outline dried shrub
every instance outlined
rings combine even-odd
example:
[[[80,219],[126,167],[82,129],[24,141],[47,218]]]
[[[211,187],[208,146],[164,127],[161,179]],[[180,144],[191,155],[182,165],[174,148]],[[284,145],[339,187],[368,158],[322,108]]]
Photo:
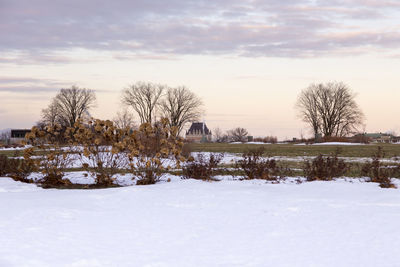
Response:
[[[377,151],[372,157],[372,162],[367,163],[362,167],[361,171],[362,175],[370,177],[372,179],[369,181],[379,183],[380,187],[385,188],[396,188],[394,184],[392,183],[390,178],[394,176],[399,171],[399,167],[395,168],[388,168],[383,166],[381,162],[385,155],[384,151],[383,151],[382,147],[378,147]]]
[[[163,119],[153,126],[149,124],[144,124],[137,130],[132,132],[129,128],[119,130],[111,121],[91,120],[86,125],[79,121],[75,123],[74,127],[63,128],[59,126],[38,128],[34,127],[31,133],[27,135],[27,140],[34,146],[23,151],[25,162],[33,165],[45,175],[40,181],[42,185],[48,187],[72,186],[68,180],[63,180],[65,170],[74,159],[79,159],[84,169],[96,177],[96,185],[105,186],[114,186],[115,179],[114,175],[120,172],[122,168],[127,168],[139,179],[137,184],[153,184],[160,180],[165,171],[173,166],[180,168],[180,163],[186,159],[182,156],[183,141],[177,134],[176,127],[168,127],[168,120]],[[34,151],[39,151],[45,155],[41,157],[34,157]],[[60,146],[65,143],[69,144],[69,148]]]
[[[305,161],[303,168],[304,175],[307,179],[309,181],[322,180],[326,181],[331,180],[336,177],[340,177],[344,175],[349,169],[349,165],[342,160],[338,158],[339,151],[335,151],[337,152],[332,156],[326,156],[320,155],[313,159],[312,162],[308,161]]]
[[[205,157],[202,153],[197,155],[196,159],[190,157],[187,164],[183,168],[183,178],[186,179],[190,179],[190,178],[208,181],[214,180],[215,181],[214,177],[220,174],[224,171],[218,168],[218,166],[224,157],[223,153],[220,154],[212,154],[211,153],[209,157]]]
[[[9,170],[9,166],[8,157],[4,155],[0,155],[0,176],[4,176],[8,174]]]
[[[291,172],[286,168],[280,167],[275,159],[265,159],[263,156],[265,152],[264,146],[259,148],[250,150],[242,154],[242,159],[236,162],[236,168],[238,168],[244,172],[246,176],[246,179],[258,179],[271,180],[275,181]]]
[[[61,185],[71,184],[68,180],[63,179],[66,170],[73,159],[72,155],[62,147],[63,139],[64,141],[63,129],[59,124],[54,126],[47,126],[41,129],[33,126],[32,131],[26,135],[26,140],[34,146],[24,150],[24,158],[28,165],[34,165],[36,170],[41,172],[44,176],[39,181],[43,187],[57,187]],[[39,157],[33,157],[35,148],[44,155]]]
[[[108,120],[104,121],[99,119],[89,121],[87,125],[77,122],[74,128],[67,129],[66,134],[74,137],[70,139],[76,144],[80,144],[82,147],[77,153],[84,169],[95,177],[96,185],[109,186],[113,185],[115,179],[114,175],[118,173],[122,167],[127,166],[127,161],[125,153],[127,146],[126,140],[128,137],[129,129],[119,129],[115,127],[112,121]]]
[[[8,157],[4,155],[0,155],[0,176],[7,176],[11,177],[16,180],[25,182],[29,182],[27,178],[34,170],[34,166],[30,164],[26,161],[24,159],[20,159],[8,158]]]
[[[180,164],[186,160],[182,155],[183,140],[177,135],[177,128],[168,126],[169,122],[168,119],[161,119],[161,121],[152,125],[148,123],[143,124],[135,131],[126,138],[125,142],[127,143],[128,155],[130,170],[138,179],[137,184],[142,185],[154,184],[160,180],[167,170],[169,170],[173,167],[180,168]]]

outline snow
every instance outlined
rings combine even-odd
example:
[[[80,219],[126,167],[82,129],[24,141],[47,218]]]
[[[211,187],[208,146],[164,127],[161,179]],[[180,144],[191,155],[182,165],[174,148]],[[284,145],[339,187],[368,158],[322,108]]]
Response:
[[[398,251],[400,244],[400,191],[396,189],[380,189],[377,184],[346,181],[270,184],[258,180],[248,181],[238,181],[226,180],[212,183],[193,180],[181,180],[174,176],[172,181],[149,186],[140,186],[95,190],[45,190],[30,184],[25,184],[6,178],[0,178],[0,266],[203,266],[340,266],[387,267],[400,265],[400,255]]]
[[[10,147],[8,148],[4,147],[0,147],[0,151],[11,151],[20,150],[24,150],[33,146],[29,145],[24,145],[26,146],[16,147]]]

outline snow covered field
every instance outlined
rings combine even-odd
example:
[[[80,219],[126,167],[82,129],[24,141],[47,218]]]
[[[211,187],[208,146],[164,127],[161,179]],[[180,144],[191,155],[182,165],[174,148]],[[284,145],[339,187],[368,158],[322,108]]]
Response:
[[[150,186],[136,186],[99,190],[44,190],[33,185],[16,182],[8,178],[0,178],[0,266],[207,266],[333,266],[391,267],[400,266],[400,190],[380,189],[377,184],[344,181],[303,183],[267,184],[262,181],[224,181],[211,183],[192,180],[181,180],[176,177],[169,183],[164,182]]]

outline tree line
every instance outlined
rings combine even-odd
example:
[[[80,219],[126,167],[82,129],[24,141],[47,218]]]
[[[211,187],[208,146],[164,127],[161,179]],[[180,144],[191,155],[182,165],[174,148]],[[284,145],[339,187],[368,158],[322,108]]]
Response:
[[[121,95],[121,104],[126,108],[113,119],[116,126],[120,128],[135,128],[134,114],[127,109],[129,108],[135,112],[141,124],[146,123],[154,124],[160,118],[168,118],[169,126],[178,128],[177,134],[181,134],[185,126],[190,122],[199,121],[204,111],[202,100],[194,93],[184,86],[172,88],[166,85],[144,82],[137,82],[122,90]],[[301,91],[297,98],[296,107],[300,119],[308,125],[316,138],[321,136],[330,137],[334,136],[343,137],[353,133],[357,133],[364,124],[364,115],[355,100],[356,94],[345,84],[341,82],[331,82],[327,83],[313,84]],[[61,89],[51,102],[47,108],[43,109],[40,124],[53,126],[57,124],[66,127],[72,127],[80,119],[90,119],[90,111],[96,104],[95,92],[89,89],[72,86],[71,88]],[[219,128],[215,129],[214,134],[218,142],[225,142],[228,136],[233,136],[236,141],[245,141],[249,132],[244,128],[238,127],[224,134]]]
[[[142,82],[138,82],[122,90],[121,96],[121,103],[127,108],[132,108],[136,113],[140,120],[140,124],[146,123],[153,124],[157,121],[157,115],[161,118],[168,118],[169,126],[178,128],[179,135],[188,122],[199,120],[203,111],[203,103],[200,98],[186,87],[182,86],[173,88],[159,84]],[[63,89],[54,97],[48,107],[42,110],[41,120],[38,124],[54,126],[58,124],[64,127],[73,127],[76,122],[80,119],[90,119],[90,115],[89,111],[96,105],[96,98],[94,90],[72,86],[71,88]],[[121,112],[118,112],[116,117],[113,120],[116,125],[121,128],[135,128],[134,116],[126,109]]]

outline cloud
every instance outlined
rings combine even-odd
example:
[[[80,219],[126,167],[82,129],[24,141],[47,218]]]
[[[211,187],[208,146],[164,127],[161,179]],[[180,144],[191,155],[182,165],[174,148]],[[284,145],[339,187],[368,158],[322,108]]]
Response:
[[[21,83],[35,83],[41,81],[43,80],[33,78],[23,77],[1,77],[0,75],[0,84]]]
[[[43,87],[22,86],[21,86],[0,86],[0,92],[17,93],[32,93],[30,94],[41,93],[56,92],[60,89],[57,88]]]
[[[27,77],[7,76],[0,76],[0,92],[23,94],[29,93],[30,97],[38,94],[49,93],[54,93],[58,91],[62,88],[67,88],[71,86],[68,82],[51,79],[39,79]]]
[[[399,1],[371,0],[268,0],[181,0],[159,1],[137,0],[133,1],[85,0],[56,1],[50,0],[15,0],[0,2],[0,33],[2,37],[0,52],[9,56],[3,56],[2,62],[27,63],[37,62],[52,63],[67,63],[74,59],[59,52],[74,49],[81,49],[117,52],[115,59],[121,60],[138,57],[142,59],[167,59],[179,55],[196,55],[200,54],[223,55],[235,55],[253,57],[265,56],[272,57],[310,57],[322,55],[326,56],[339,54],[366,53],[363,48],[368,46],[377,49],[392,49],[400,45],[398,24],[396,25],[400,5]],[[132,56],[120,56],[128,52]]]
[[[114,59],[121,60],[177,60],[177,57],[174,55],[170,55],[166,54],[162,55],[148,54],[140,54],[122,53],[115,53],[113,56]]]
[[[44,79],[27,77],[19,76],[0,76],[0,86],[15,85],[30,85],[37,86],[54,87],[65,86],[67,83],[64,81],[57,80],[53,79]]]

